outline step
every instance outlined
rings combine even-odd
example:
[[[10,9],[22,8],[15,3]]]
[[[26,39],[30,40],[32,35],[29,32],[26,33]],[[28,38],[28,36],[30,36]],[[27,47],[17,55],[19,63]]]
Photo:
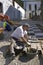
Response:
[[[30,34],[29,39],[30,40],[36,40],[37,39],[38,40],[35,35],[31,36]]]
[[[31,27],[34,29],[38,29],[38,27],[36,26]]]
[[[39,54],[41,53],[43,56],[43,51],[40,43],[36,45],[38,46],[37,47]]]
[[[34,31],[34,33],[37,33],[35,34],[40,33],[43,31]]]
[[[36,38],[41,39],[43,39],[43,33],[35,33]]]
[[[32,30],[28,31],[28,33],[35,33],[33,32],[35,31]]]
[[[33,29],[34,33],[36,31],[40,32],[42,30],[38,29]]]
[[[39,41],[37,40],[27,40],[31,43],[39,43]]]
[[[35,33],[36,36],[43,36],[43,33],[36,33],[38,34]]]
[[[37,44],[33,43],[31,43],[31,49],[37,49]]]
[[[37,47],[38,50],[42,50],[40,43],[39,44],[38,42]]]

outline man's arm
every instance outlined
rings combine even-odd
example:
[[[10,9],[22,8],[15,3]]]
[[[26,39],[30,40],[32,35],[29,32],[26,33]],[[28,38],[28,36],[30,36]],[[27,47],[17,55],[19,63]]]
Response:
[[[25,37],[21,37],[20,39],[19,37],[19,41],[21,41],[23,43],[27,44],[27,41]]]
[[[19,40],[20,42],[21,40],[21,42],[26,44],[26,46],[30,46],[30,45],[25,37],[21,37]]]
[[[28,41],[29,38],[27,34],[24,35],[24,36],[27,41]]]
[[[25,43],[27,43],[27,39],[25,37],[21,37],[22,41]]]

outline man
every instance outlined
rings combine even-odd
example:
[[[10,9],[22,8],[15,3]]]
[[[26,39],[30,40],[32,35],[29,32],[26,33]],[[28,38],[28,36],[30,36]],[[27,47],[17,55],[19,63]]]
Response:
[[[6,29],[4,30],[11,31],[12,29],[9,23],[4,19],[3,27]]]
[[[29,24],[26,23],[22,25],[16,28],[16,29],[11,35],[11,40],[10,51],[12,55],[16,55],[15,54],[14,48],[19,49],[23,49],[25,45],[26,44],[30,45],[27,43],[28,39],[27,31],[29,27]]]

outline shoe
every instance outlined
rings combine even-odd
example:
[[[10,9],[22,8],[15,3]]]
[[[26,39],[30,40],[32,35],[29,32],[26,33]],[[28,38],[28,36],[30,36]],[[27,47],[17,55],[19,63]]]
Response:
[[[21,46],[17,46],[16,49],[18,50],[22,50],[24,48]]]

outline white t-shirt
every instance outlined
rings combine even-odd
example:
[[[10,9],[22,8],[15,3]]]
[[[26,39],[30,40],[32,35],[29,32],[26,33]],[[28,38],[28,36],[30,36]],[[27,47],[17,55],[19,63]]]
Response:
[[[25,32],[22,27],[23,26],[19,26],[11,35],[11,37],[14,37],[18,39],[22,37],[24,37],[25,33],[26,35],[27,33],[26,29]]]

